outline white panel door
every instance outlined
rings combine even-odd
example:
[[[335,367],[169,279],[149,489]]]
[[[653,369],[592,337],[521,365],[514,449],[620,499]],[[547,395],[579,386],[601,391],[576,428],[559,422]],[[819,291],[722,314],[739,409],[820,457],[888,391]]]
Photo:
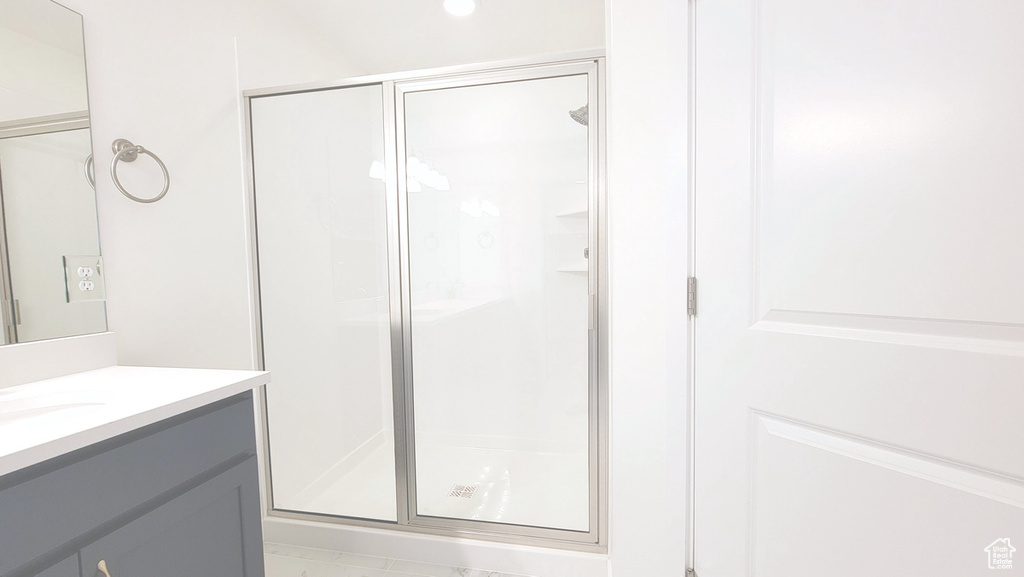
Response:
[[[942,1],[696,0],[696,268],[700,286],[696,333],[695,559],[698,576],[988,575],[998,566],[1024,571],[1024,103],[1024,8],[1019,0]]]

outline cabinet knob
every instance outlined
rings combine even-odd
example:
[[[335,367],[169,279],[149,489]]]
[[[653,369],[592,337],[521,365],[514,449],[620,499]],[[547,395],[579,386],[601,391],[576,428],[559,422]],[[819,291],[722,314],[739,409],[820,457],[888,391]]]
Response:
[[[100,560],[97,565],[97,570],[102,573],[106,577],[111,577],[106,564],[105,560]]]

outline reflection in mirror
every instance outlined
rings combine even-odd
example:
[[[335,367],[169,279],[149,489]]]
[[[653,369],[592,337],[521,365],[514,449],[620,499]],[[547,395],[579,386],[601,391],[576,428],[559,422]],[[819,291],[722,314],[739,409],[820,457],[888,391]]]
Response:
[[[7,344],[106,331],[103,274],[100,260],[95,195],[91,172],[91,148],[81,16],[49,0],[0,0],[0,51],[14,60],[0,68],[0,259],[2,343]]]

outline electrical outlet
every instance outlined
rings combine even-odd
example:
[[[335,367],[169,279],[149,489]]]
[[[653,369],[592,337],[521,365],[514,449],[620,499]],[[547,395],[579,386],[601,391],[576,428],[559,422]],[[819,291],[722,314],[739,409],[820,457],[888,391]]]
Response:
[[[67,303],[105,301],[105,288],[101,256],[96,255],[72,256],[63,256]]]

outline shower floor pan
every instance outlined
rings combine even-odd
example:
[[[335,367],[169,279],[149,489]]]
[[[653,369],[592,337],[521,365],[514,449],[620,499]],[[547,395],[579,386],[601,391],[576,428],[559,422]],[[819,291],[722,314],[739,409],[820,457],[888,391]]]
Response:
[[[425,444],[418,447],[419,465],[417,471],[419,514],[423,515],[587,531],[589,517],[589,496],[578,488],[588,486],[588,457],[586,452],[508,450],[438,444]],[[336,478],[316,483],[323,488],[313,493],[307,491],[288,502],[276,502],[276,506],[295,511],[394,521],[396,512],[393,472],[394,448],[391,439],[382,442],[355,465],[334,469],[342,472]]]

